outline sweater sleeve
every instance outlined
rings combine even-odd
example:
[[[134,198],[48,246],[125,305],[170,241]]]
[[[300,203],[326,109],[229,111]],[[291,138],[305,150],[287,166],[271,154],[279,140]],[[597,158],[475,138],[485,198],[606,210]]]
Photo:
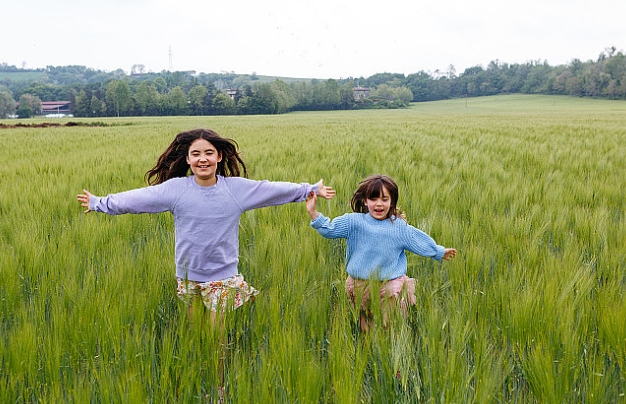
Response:
[[[424,232],[412,226],[407,225],[408,237],[406,249],[414,253],[425,257],[429,257],[437,260],[441,260],[445,252],[445,248],[443,246],[437,245],[433,238]]]
[[[231,184],[230,191],[243,211],[270,206],[275,206],[293,202],[300,202],[305,200],[308,194],[312,191],[317,191],[317,187],[313,185],[305,183],[275,182],[265,180],[261,181],[251,180],[239,177],[229,177],[228,180]]]
[[[111,215],[151,213],[158,213],[170,210],[172,205],[172,196],[168,195],[166,183],[161,184],[108,195],[104,197],[91,196],[90,201],[90,209],[94,211],[105,213]]]
[[[347,238],[349,233],[350,225],[349,215],[347,214],[337,217],[331,221],[331,220],[319,212],[317,218],[311,221],[310,225],[321,235],[326,238]]]

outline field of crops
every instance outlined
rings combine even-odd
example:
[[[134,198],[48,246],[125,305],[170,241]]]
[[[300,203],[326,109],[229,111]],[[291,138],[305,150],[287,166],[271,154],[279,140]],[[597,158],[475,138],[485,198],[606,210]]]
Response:
[[[455,260],[442,263],[409,254],[409,275],[417,279],[417,304],[406,319],[396,318],[390,328],[362,334],[345,294],[344,243],[321,238],[310,226],[303,202],[244,213],[240,229],[240,272],[261,292],[255,301],[229,316],[225,380],[226,403],[622,403],[626,398],[626,102],[527,96],[499,97],[416,104],[406,110],[294,113],[276,116],[137,118],[97,120],[109,126],[1,129],[0,139],[0,403],[203,403],[217,395],[220,339],[199,314],[190,319],[175,292],[173,222],[170,214],[109,216],[95,213],[84,215],[75,197],[84,188],[99,196],[145,185],[143,175],[179,131],[206,126],[238,141],[251,178],[313,183],[322,178],[337,190],[336,199],[319,201],[318,210],[333,217],[349,211],[349,200],[359,181],[373,172],[391,175],[400,185],[400,202],[409,222],[430,234],[439,244],[459,249]]]
[[[14,82],[27,81],[35,81],[46,77],[46,73],[42,72],[0,72],[0,81],[9,80]]]

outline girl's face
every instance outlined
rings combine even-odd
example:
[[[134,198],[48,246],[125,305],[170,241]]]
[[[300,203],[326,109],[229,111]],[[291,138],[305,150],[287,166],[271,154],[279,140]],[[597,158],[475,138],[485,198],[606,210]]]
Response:
[[[217,165],[222,159],[221,153],[207,140],[200,138],[191,143],[186,160],[189,165],[197,183],[202,186],[212,186],[217,182],[216,175]]]
[[[368,198],[364,201],[367,207],[370,215],[374,218],[378,220],[384,220],[388,218],[389,211],[391,206],[391,199],[388,190],[384,187],[381,188],[381,194],[377,197]]]

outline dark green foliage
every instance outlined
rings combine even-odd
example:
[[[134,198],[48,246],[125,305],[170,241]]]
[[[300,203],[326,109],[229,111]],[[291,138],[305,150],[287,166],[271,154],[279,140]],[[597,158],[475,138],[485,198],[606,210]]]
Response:
[[[601,53],[597,61],[583,62],[575,58],[567,65],[551,66],[545,61],[531,61],[524,64],[507,64],[496,60],[489,63],[487,67],[475,66],[466,69],[458,76],[452,64],[445,72],[437,71],[433,73],[422,71],[407,75],[396,73],[378,73],[366,78],[326,79],[302,79],[240,74],[229,72],[216,73],[174,72],[164,71],[159,73],[134,71],[130,76],[120,69],[113,72],[104,72],[80,66],[49,66],[44,69],[20,69],[4,64],[0,65],[0,88],[6,87],[17,100],[22,94],[30,94],[44,101],[67,100],[73,102],[75,115],[83,117],[94,116],[225,115],[280,114],[292,111],[343,110],[371,108],[403,108],[410,102],[416,102],[517,93],[559,95],[615,99],[626,99],[626,55],[612,47]],[[352,89],[358,86],[370,88],[372,97],[355,100]],[[224,97],[232,98],[235,105],[228,101]],[[117,91],[109,87],[113,81]],[[413,94],[407,102],[406,94]],[[393,98],[386,95],[395,92]]]

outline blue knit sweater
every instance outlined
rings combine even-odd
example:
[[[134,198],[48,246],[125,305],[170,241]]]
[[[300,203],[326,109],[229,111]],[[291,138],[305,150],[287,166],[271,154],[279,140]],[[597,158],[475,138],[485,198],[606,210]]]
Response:
[[[347,240],[346,260],[347,264],[347,272],[352,278],[365,280],[374,277],[381,280],[391,280],[406,274],[407,268],[405,249],[419,255],[439,260],[443,257],[445,250],[443,246],[437,245],[431,237],[422,231],[408,224],[403,219],[395,219],[392,223],[391,219],[381,220],[375,219],[368,213],[348,213],[331,220],[320,213],[317,218],[311,221],[311,226],[326,238],[343,238]]]
[[[299,184],[283,182],[256,181],[238,177],[227,177],[217,176],[217,183],[209,187],[203,187],[197,184],[193,176],[170,179],[161,184],[100,197],[93,196],[90,200],[90,210],[115,215],[130,213],[156,213],[169,211],[173,214],[175,223],[175,243],[176,277],[199,282],[204,282],[224,279],[237,274],[239,247],[238,235],[240,216],[246,211],[262,207],[279,205],[291,202],[303,201],[312,190],[317,191],[317,187],[306,183]]]

